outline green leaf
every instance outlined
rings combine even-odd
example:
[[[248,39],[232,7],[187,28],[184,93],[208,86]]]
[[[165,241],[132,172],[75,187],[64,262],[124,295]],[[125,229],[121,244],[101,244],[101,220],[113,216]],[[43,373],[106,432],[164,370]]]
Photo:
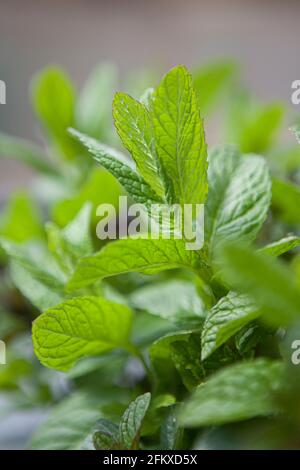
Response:
[[[201,112],[205,115],[209,113],[215,105],[220,103],[220,98],[223,98],[224,94],[231,89],[230,85],[232,85],[233,79],[237,71],[237,65],[231,61],[220,61],[202,67],[193,74],[195,88],[198,93]]]
[[[243,91],[235,90],[235,99],[232,104],[227,120],[229,124],[229,134],[228,141],[237,145],[241,152],[246,153],[254,152],[257,153],[264,153],[271,149],[278,136],[285,112],[285,108],[281,102],[273,102],[262,105],[258,103],[249,95]]]
[[[141,103],[148,109],[150,109],[151,101],[154,91],[155,91],[154,88],[150,87],[146,89],[145,90],[142,94],[139,99],[140,103]]]
[[[48,273],[44,270],[49,268],[47,264],[40,270],[38,269],[37,260],[34,260],[34,264],[31,269],[27,264],[26,268],[25,265],[19,263],[18,261],[12,260],[10,263],[10,276],[14,284],[17,288],[38,310],[42,311],[59,303],[65,298],[64,289],[64,282],[58,282],[52,275],[48,277]],[[43,258],[40,258],[40,263],[41,261]],[[55,272],[53,272],[54,277]]]
[[[197,292],[196,286],[191,282],[183,280],[177,280],[176,279],[166,281],[162,283],[156,283],[144,286],[134,291],[129,297],[130,303],[135,309],[143,310],[147,312],[178,324],[187,326],[193,324],[199,325],[205,316],[205,308],[203,303]]]
[[[76,153],[76,147],[75,143],[67,133],[67,129],[73,125],[74,119],[75,93],[72,83],[62,70],[56,67],[47,67],[38,74],[33,81],[32,86],[32,97],[34,109],[45,127],[54,143],[66,158],[73,158]]]
[[[178,423],[177,414],[175,407],[173,407],[161,427],[161,434],[160,432],[161,437],[160,442],[161,440],[161,448],[164,450],[173,450],[178,448],[177,446],[182,434],[182,429],[179,429]]]
[[[120,423],[119,430],[120,441],[123,443],[125,449],[135,449],[137,448],[140,435],[140,431],[147,411],[150,404],[151,397],[151,393],[146,393],[138,397],[132,402],[130,404],[123,416]]]
[[[105,419],[102,419],[97,422],[96,431],[93,435],[93,443],[96,450],[105,450],[120,449],[120,444],[118,441],[118,426],[114,423]]]
[[[291,250],[296,247],[300,244],[300,237],[295,236],[291,235],[274,242],[267,245],[266,245],[258,250],[260,252],[265,253],[274,257],[278,257],[283,254]]]
[[[263,343],[267,336],[267,332],[258,323],[254,321],[249,324],[244,326],[243,328],[239,330],[235,337],[235,345],[237,349],[241,355],[248,355],[250,352],[252,356],[252,354],[259,343]]]
[[[68,225],[61,229],[50,221],[46,226],[48,237],[48,245],[50,250],[57,258],[61,265],[65,267],[69,270],[72,270],[79,258],[92,253],[93,249],[93,245],[90,231],[91,219],[92,203],[87,202],[78,213],[76,217]]]
[[[208,267],[196,251],[186,249],[184,241],[175,239],[158,239],[160,240],[135,238],[132,237],[116,241],[107,245],[99,252],[92,256],[81,259],[75,271],[68,284],[68,290],[74,290],[86,286],[106,277],[129,272],[138,272],[148,274],[153,274],[165,270],[177,268],[184,268],[192,270],[199,274],[208,275]]]
[[[232,366],[228,367],[209,378],[207,382],[199,386],[188,401],[184,403],[180,411],[179,417],[179,421],[182,426],[189,427],[195,427],[217,425],[248,419],[259,416],[266,416],[275,414],[279,411],[274,399],[274,396],[283,384],[284,366],[282,362],[263,359],[259,359],[254,361],[239,363]]]
[[[205,371],[204,366],[201,362],[201,345],[200,334],[196,333],[190,335],[187,342],[181,341],[182,336],[179,341],[175,341],[170,344],[170,352],[173,363],[176,369],[180,375],[183,383],[188,390],[193,390],[203,379],[205,375]]]
[[[131,154],[136,163],[138,171],[144,179],[159,197],[163,198],[165,193],[163,184],[160,175],[159,163],[156,154],[153,129],[149,113],[145,106],[124,93],[116,93],[113,105],[113,115],[118,133],[125,147]]]
[[[300,214],[299,210],[300,198],[300,188],[296,185],[290,182],[277,179],[273,177],[272,184],[272,204],[278,213],[280,218],[285,222],[294,224],[298,224],[300,221]]]
[[[78,213],[74,220],[67,225],[62,231],[62,236],[69,249],[76,257],[80,257],[91,253],[93,249],[92,241],[91,236],[89,232],[90,228],[92,206],[90,202],[86,202]]]
[[[38,209],[28,194],[24,192],[18,192],[13,194],[0,218],[0,235],[17,243],[21,243],[33,239],[40,239],[44,237],[41,217]]]
[[[115,207],[117,207],[119,195],[121,194],[121,188],[113,176],[106,171],[95,167],[88,179],[74,196],[71,198],[60,200],[54,207],[52,211],[52,215],[55,222],[61,227],[63,227],[72,221],[76,216],[82,207],[88,200],[93,204],[92,216],[92,223],[96,224],[97,220],[96,215],[96,209],[100,204],[105,203],[111,204]]]
[[[234,246],[229,245],[224,247],[222,256],[224,263],[224,269],[225,279],[237,289],[246,294],[250,295],[257,305],[261,307],[265,317],[272,325],[276,326],[288,324],[300,318],[300,295],[295,280],[286,266],[281,262],[270,257],[265,254],[253,251],[246,247]]]
[[[48,158],[45,154],[43,150],[38,147],[27,140],[18,138],[0,133],[0,155],[3,157],[7,157],[14,158],[31,167],[38,171],[47,175],[51,175],[57,176],[58,172],[55,166]]]
[[[21,291],[23,295],[31,301],[33,305],[40,309],[48,308],[60,302],[64,296],[64,286],[67,278],[54,259],[45,248],[45,246],[36,243],[23,245],[18,245],[6,239],[1,239],[1,246],[10,258],[10,274],[15,285]]]
[[[132,317],[131,311],[123,305],[122,306],[98,297],[87,296],[74,298],[48,310],[36,319],[33,324],[33,341],[35,352],[42,364],[48,367],[64,371],[69,369],[81,358],[88,355],[95,355],[103,353],[115,348],[128,348],[129,335],[131,327]]]
[[[192,330],[186,330],[167,334],[153,343],[149,351],[152,364],[158,378],[159,387],[166,387],[170,393],[170,387],[175,386],[175,394],[176,392],[176,379],[173,372],[176,371],[186,387],[190,390],[202,381],[205,375],[205,370],[201,362],[200,356],[201,350],[201,342],[200,331]]]
[[[156,394],[152,400],[149,409],[147,413],[147,418],[144,423],[141,435],[144,436],[150,436],[157,433],[163,424],[165,419],[169,412],[176,402],[176,399],[174,395],[167,393],[161,394]]]
[[[239,240],[250,241],[254,240],[267,216],[271,195],[271,184],[267,166],[263,158],[255,155],[242,156],[232,147],[227,146],[214,149],[210,154],[208,175],[209,191],[205,209],[205,237],[209,254],[212,258],[218,245],[225,240]]]
[[[111,105],[113,98],[113,92],[117,84],[117,71],[114,65],[107,63],[103,63],[96,67],[87,80],[80,94],[76,107],[76,124],[81,131],[95,138],[105,140],[110,137],[110,130],[112,126]]]
[[[38,428],[30,442],[30,448],[36,450],[79,450],[82,446],[88,434],[101,416],[99,401],[89,394],[82,392],[79,392],[66,398],[58,404],[54,406],[49,416],[43,424]]]
[[[120,448],[118,442],[114,440],[114,436],[110,434],[103,431],[96,431],[93,436],[93,443],[96,450],[111,450]]]
[[[70,130],[71,134],[77,138],[89,151],[97,162],[112,174],[119,182],[133,199],[135,201],[149,206],[156,203],[162,202],[161,200],[152,189],[138,174],[134,169],[129,166],[129,162],[126,162],[126,157],[112,149],[74,130]]]
[[[244,326],[250,322],[259,315],[259,311],[253,302],[247,296],[235,293],[230,291],[228,295],[220,299],[218,303],[214,306],[208,314],[204,322],[202,333],[202,350],[201,354],[202,360],[206,359],[207,357],[224,343]]]
[[[182,66],[176,66],[163,79],[154,93],[152,101],[152,111],[156,149],[162,168],[166,185],[167,197],[170,202],[189,203],[204,203],[207,192],[207,152],[203,124],[200,118],[197,99],[193,87],[192,78],[186,68]]]

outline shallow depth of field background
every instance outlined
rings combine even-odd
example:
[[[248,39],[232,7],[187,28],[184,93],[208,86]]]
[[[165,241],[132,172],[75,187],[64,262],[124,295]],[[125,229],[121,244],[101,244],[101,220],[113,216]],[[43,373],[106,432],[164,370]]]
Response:
[[[240,65],[243,81],[253,94],[264,101],[280,99],[291,107],[291,82],[300,78],[299,60],[300,44],[300,0],[208,0],[97,0],[0,0],[0,80],[5,80],[7,87],[7,105],[0,105],[0,131],[20,137],[26,137],[41,143],[41,134],[30,106],[28,89],[31,77],[47,64],[58,64],[66,70],[78,86],[82,84],[90,72],[99,62],[106,61],[114,63],[120,70],[121,78],[147,67],[156,70],[160,74],[180,62],[192,68],[220,59],[233,59]],[[0,448],[24,446],[24,434],[32,431],[43,417],[40,411],[13,415],[0,425]],[[0,207],[13,189],[29,185],[33,172],[18,162],[7,159],[0,159]],[[208,131],[208,144],[217,143],[213,126]],[[287,132],[287,138],[294,144],[294,137]]]
[[[109,2],[102,0],[0,0],[0,78],[7,82],[7,104],[0,106],[0,129],[14,135],[39,139],[39,135],[28,100],[28,84],[33,74],[47,64],[59,64],[67,70],[79,86],[91,69],[99,62],[108,60],[117,64],[123,76],[129,71],[150,67],[163,71],[178,63],[183,63],[190,67],[221,58],[233,58],[241,64],[245,82],[258,97],[265,100],[281,99],[290,104],[290,83],[300,76],[298,64],[300,37],[299,29],[300,11],[300,2],[296,0],[281,1],[277,0],[150,0],[113,0]],[[19,163],[4,160],[0,160],[0,196],[1,200],[14,187],[31,179],[30,170],[21,168]],[[209,142],[213,141],[213,135],[208,134]]]

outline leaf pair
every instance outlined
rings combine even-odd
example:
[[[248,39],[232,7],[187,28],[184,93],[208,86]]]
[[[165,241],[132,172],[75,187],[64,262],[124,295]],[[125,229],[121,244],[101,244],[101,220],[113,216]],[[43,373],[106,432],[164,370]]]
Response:
[[[132,155],[136,163],[138,171],[159,197],[166,198],[169,203],[204,203],[207,191],[206,173],[207,169],[206,154],[206,146],[203,125],[199,113],[198,105],[192,82],[192,78],[185,67],[177,66],[166,75],[151,96],[148,109],[143,104],[136,101],[126,94],[120,93],[115,96],[113,111],[116,127],[124,145]]]
[[[97,143],[84,135],[73,132],[87,147],[99,162],[103,166],[114,174],[132,197],[138,202],[146,203],[150,201],[176,203],[204,203],[207,191],[207,163],[206,159],[207,155],[203,125],[200,117],[195,93],[192,84],[192,78],[184,66],[178,66],[168,73],[154,92],[149,101],[149,109],[143,104],[123,93],[115,94],[113,113],[116,127],[125,147],[129,150],[136,164],[139,175],[117,155],[111,150]]]
[[[112,449],[137,449],[139,442],[142,424],[150,404],[151,396],[150,392],[138,397],[131,403],[122,416],[119,426],[117,426],[112,423],[107,421],[103,421],[99,423],[99,429],[93,434],[93,441],[94,445],[97,450]]]

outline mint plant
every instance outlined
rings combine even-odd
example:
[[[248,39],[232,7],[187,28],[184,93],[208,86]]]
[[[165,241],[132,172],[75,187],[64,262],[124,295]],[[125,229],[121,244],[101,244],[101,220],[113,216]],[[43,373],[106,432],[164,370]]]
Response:
[[[239,138],[208,150],[201,113],[201,101],[206,111],[214,95],[209,86],[207,94],[196,91],[214,74],[211,70],[194,79],[184,66],[177,66],[167,73],[156,88],[148,88],[138,100],[125,93],[116,92],[113,102],[113,119],[123,150],[107,130],[100,131],[102,119],[94,103],[104,95],[96,85],[99,76],[107,84],[99,71],[90,79],[77,103],[72,87],[61,73],[50,69],[35,82],[35,107],[47,129],[54,154],[62,156],[60,167],[48,162],[40,169],[57,182],[54,200],[46,207],[48,221],[44,226],[28,196],[17,196],[7,209],[1,231],[3,258],[9,265],[10,280],[34,308],[32,330],[34,353],[43,366],[36,375],[62,373],[73,392],[59,398],[46,422],[37,430],[31,442],[33,449],[181,449],[225,446],[229,438],[230,447],[295,447],[293,433],[299,429],[300,423],[290,404],[298,407],[299,373],[290,360],[291,338],[297,338],[300,302],[298,245],[297,184],[290,182],[286,171],[277,176],[278,168],[270,163],[270,153],[266,157],[250,152],[270,149],[281,113],[277,110],[259,110],[246,119]],[[200,250],[186,250],[185,239],[128,237],[102,244],[95,237],[95,207],[109,196],[115,202],[118,194],[127,194],[133,202],[144,204],[149,212],[152,204],[205,204],[205,242]],[[39,158],[28,159],[29,145],[4,136],[0,140],[0,148],[11,151],[38,167]],[[233,70],[223,65],[216,69],[212,88],[220,92],[221,77],[227,81]],[[21,207],[27,221],[22,232],[16,230]],[[53,109],[50,98],[55,83],[58,105]],[[233,438],[234,430],[249,430],[237,440]],[[65,185],[67,189],[67,198],[59,196]],[[264,434],[264,440],[257,442],[254,437]],[[265,137],[261,125],[268,124]]]

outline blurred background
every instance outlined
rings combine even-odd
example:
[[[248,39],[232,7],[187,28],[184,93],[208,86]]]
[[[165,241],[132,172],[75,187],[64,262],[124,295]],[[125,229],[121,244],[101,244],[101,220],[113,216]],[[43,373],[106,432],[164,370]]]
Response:
[[[243,152],[260,152],[268,157],[274,174],[280,170],[283,176],[293,176],[293,181],[300,183],[300,149],[288,127],[287,111],[297,114],[300,110],[291,104],[291,83],[300,78],[299,61],[299,32],[300,0],[226,0],[150,0],[58,0],[0,0],[0,79],[5,81],[7,88],[6,105],[0,105],[0,132],[27,139],[42,145],[46,141],[32,109],[30,97],[30,83],[33,76],[49,64],[60,65],[73,80],[77,90],[81,89],[91,71],[100,63],[112,63],[118,70],[120,78],[118,87],[123,91],[135,90],[136,98],[148,85],[156,85],[160,76],[176,64],[183,63],[193,71],[200,70],[200,74],[195,73],[198,92],[202,83],[209,84],[205,77],[215,78],[218,89],[218,74],[231,72],[231,66],[207,71],[206,64],[237,63],[242,85],[259,104],[241,100],[234,101],[242,89],[231,82],[230,99],[222,101],[222,106],[232,107],[233,111],[224,115],[234,117],[233,124],[235,135],[227,134],[230,141],[234,138]],[[26,341],[13,352],[18,360],[25,347],[33,367],[29,372],[18,371],[3,368],[0,377],[0,390],[8,391],[9,398],[0,392],[0,448],[21,448],[26,445],[31,434],[45,417],[45,404],[58,400],[69,392],[69,382],[58,373],[40,368],[37,361],[33,359],[29,332],[31,316],[38,314],[20,293],[22,285],[16,289],[7,278],[6,267],[7,259],[3,258],[0,262],[0,310],[16,313],[26,320]],[[15,224],[20,222],[14,215],[24,211],[24,229],[14,241],[20,243],[30,238],[32,228],[35,236],[42,231],[34,213],[30,220],[31,207],[25,196],[14,196],[16,189],[29,188],[35,173],[31,168],[12,158],[0,158],[0,205],[1,211],[12,197],[13,201],[4,221],[0,220],[0,234],[12,238],[16,235]],[[79,187],[78,180],[84,186],[85,168],[78,166],[75,176],[68,170],[62,176],[60,183],[64,190],[70,190],[70,194],[58,193],[57,198],[65,199],[55,212],[54,222],[63,227],[70,221],[61,218],[61,213],[71,212],[69,202],[76,204],[73,216],[90,193],[86,188],[77,199],[73,197]],[[228,127],[223,116],[211,115],[205,120],[208,145],[224,141],[215,129]],[[44,209],[44,216],[54,208],[45,208],[41,189],[49,190],[44,178],[34,196]],[[273,139],[278,133],[288,145],[286,149],[274,150]],[[0,338],[13,337],[18,329],[13,323],[3,334],[0,325]],[[273,234],[276,239],[289,231],[290,225],[281,227]],[[95,180],[88,180],[87,185],[94,183],[92,190],[98,189],[99,168]],[[216,92],[213,84],[211,91],[208,85],[202,100]],[[295,221],[299,224],[299,204],[295,201]],[[17,374],[29,376],[25,385]],[[46,195],[46,201],[51,207],[56,202]],[[279,105],[263,105],[279,101],[283,103],[283,108]],[[107,197],[106,187],[103,183],[103,194]],[[73,179],[71,187],[64,183]],[[265,133],[265,123],[270,126]],[[111,98],[109,93],[109,115]],[[114,185],[112,193],[117,191]]]
[[[141,70],[144,66],[164,71],[176,64],[183,63],[189,67],[197,66],[222,58],[233,58],[240,64],[245,82],[256,95],[264,100],[281,99],[290,105],[290,82],[300,77],[298,67],[300,2],[296,0],[281,1],[277,0],[209,0],[154,0],[150,1],[134,0],[51,0],[12,0],[8,1],[0,0],[0,78],[7,83],[7,104],[0,107],[0,130],[22,137],[38,138],[28,96],[28,89],[31,76],[47,64],[60,64],[71,76],[79,87],[96,63],[109,60],[117,65],[123,77],[128,71]],[[6,195],[12,188],[30,180],[32,173],[13,161],[0,160],[0,195]]]

